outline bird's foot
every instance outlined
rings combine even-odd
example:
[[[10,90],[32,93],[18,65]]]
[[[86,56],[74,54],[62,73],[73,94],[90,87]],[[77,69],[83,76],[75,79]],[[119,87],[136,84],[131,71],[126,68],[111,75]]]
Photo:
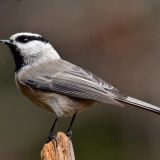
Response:
[[[65,133],[68,138],[71,139],[72,135],[72,131],[71,130],[67,130]]]
[[[55,140],[57,143],[56,136],[52,134],[49,134],[45,142],[45,143],[49,143],[50,141]]]

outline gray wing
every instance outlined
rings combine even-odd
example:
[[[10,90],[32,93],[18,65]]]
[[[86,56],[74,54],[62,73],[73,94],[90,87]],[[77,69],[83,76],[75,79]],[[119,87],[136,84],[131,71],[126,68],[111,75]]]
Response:
[[[102,80],[88,71],[85,70],[79,67],[65,61],[60,62],[64,64],[63,65],[59,65],[58,69],[54,68],[53,69],[53,73],[51,68],[52,64],[50,64],[47,68],[47,64],[46,66],[41,66],[41,69],[37,67],[38,68],[36,72],[32,73],[32,74],[28,80],[29,75],[28,77],[23,79],[22,81],[26,84],[43,91],[48,92],[53,92],[76,98],[88,99],[105,103],[114,104],[123,106],[123,105],[114,99],[118,96],[122,96],[117,89]],[[65,65],[69,65],[71,67],[69,67]],[[59,68],[61,67],[62,69]]]

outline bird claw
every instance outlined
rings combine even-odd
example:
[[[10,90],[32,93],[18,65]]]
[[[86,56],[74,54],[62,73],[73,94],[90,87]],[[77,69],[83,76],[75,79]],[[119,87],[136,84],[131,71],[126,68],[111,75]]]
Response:
[[[72,131],[66,131],[66,135],[70,140],[72,136]]]
[[[45,142],[45,143],[49,143],[50,141],[55,140],[57,143],[56,136],[54,135],[49,135],[46,141]]]

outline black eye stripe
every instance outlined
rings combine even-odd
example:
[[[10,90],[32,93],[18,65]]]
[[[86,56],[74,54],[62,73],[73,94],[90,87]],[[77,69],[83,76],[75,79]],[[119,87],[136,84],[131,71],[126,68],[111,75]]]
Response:
[[[21,35],[23,36],[19,36],[15,39],[17,42],[26,43],[34,40],[43,41],[41,42],[46,42],[47,44],[48,41],[42,37],[38,36],[33,36]]]

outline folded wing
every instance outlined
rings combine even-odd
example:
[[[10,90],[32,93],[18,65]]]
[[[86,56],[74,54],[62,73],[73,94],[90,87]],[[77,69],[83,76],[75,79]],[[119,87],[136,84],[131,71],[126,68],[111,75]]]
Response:
[[[63,64],[70,65],[70,67],[65,67],[64,65],[62,70],[61,71],[59,67],[57,71],[55,71],[55,67],[53,65],[53,75],[51,69],[51,65],[39,66],[35,72],[35,68],[33,73],[32,70],[30,74],[27,78],[22,79],[23,83],[35,88],[41,90],[45,92],[53,92],[61,94],[72,97],[79,98],[88,99],[105,103],[118,105],[120,106],[124,106],[116,100],[114,99],[119,93],[119,91],[109,84],[105,82],[88,71],[85,70],[79,67],[69,63],[63,60]]]

